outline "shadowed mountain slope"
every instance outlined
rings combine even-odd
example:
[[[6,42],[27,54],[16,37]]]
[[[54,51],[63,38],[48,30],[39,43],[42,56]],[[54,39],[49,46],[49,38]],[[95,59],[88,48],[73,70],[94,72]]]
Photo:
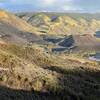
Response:
[[[67,47],[74,47],[79,50],[85,49],[83,50],[87,49],[87,50],[91,49],[96,50],[100,50],[100,40],[98,39],[94,36],[87,34],[83,34],[85,35],[71,35],[67,38],[66,38],[61,42],[59,44],[60,46]]]

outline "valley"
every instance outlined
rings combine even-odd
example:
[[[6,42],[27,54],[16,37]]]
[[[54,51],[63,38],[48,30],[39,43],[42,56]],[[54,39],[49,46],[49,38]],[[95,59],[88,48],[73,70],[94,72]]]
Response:
[[[14,14],[0,9],[0,96],[0,100],[100,100],[100,55],[99,57],[100,51],[100,40],[99,36],[100,26],[100,14],[96,14],[92,15],[93,14],[63,13],[18,13]]]

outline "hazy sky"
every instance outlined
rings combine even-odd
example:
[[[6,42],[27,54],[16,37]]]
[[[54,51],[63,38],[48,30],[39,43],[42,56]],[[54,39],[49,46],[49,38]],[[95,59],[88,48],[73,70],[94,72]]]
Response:
[[[0,8],[9,10],[10,11],[50,11],[55,12],[53,11],[63,12],[67,11],[80,12],[100,12],[100,0],[0,0]]]

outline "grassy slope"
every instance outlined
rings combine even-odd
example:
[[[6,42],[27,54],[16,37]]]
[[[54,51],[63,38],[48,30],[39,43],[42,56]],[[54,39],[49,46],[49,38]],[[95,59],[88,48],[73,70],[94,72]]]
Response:
[[[46,53],[43,48],[40,47],[36,45],[26,46],[22,46],[13,44],[9,44],[1,42],[0,45],[0,85],[4,87],[0,87],[0,94],[0,98],[1,100],[5,99],[14,100],[34,100],[32,99],[41,100],[99,100],[100,98],[100,64],[96,65],[93,63],[82,63],[79,61],[74,60],[76,59],[69,59],[69,55],[68,57],[67,55],[65,59],[63,55],[60,56],[54,55],[50,53]],[[5,88],[5,87],[9,87],[10,88]]]
[[[25,13],[23,14],[18,14],[18,16],[25,20],[29,23],[33,25],[33,26],[37,26],[43,34],[47,33],[51,35],[61,35],[76,34],[94,34],[96,30],[98,30],[100,27],[100,21],[99,21],[100,19],[99,18],[100,14],[82,14],[72,13],[74,14],[70,13],[34,13],[36,14],[32,13]],[[55,20],[54,19],[52,23],[52,18],[56,19]],[[36,22],[35,24],[33,23]]]
[[[3,48],[1,48],[0,53],[0,64],[2,68],[6,68],[7,70],[2,71],[0,82],[1,85],[7,86],[11,88],[16,89],[32,90],[40,92],[45,92],[51,94],[51,98],[53,96],[58,100],[56,96],[59,96],[59,99],[62,100],[62,99],[66,100],[66,98],[72,98],[69,100],[73,100],[73,98],[76,98],[76,100],[81,99],[79,98],[87,99],[87,100],[92,98],[94,100],[99,100],[100,78],[99,79],[100,73],[100,67],[98,67],[99,65],[95,66],[91,64],[83,64],[79,62],[74,60],[64,59],[60,57],[56,57],[50,56],[48,53],[48,56],[45,56],[41,50],[42,49],[33,46],[31,47],[25,47],[27,48],[17,46],[15,45],[8,45]],[[41,98],[39,95],[37,96],[40,98]],[[95,76],[98,75],[98,77]],[[49,99],[48,96],[47,99]]]
[[[7,23],[12,26],[17,28],[18,30],[31,33],[38,35],[41,34],[40,31],[39,33],[37,28],[32,26],[29,24],[24,20],[23,20],[11,13],[5,12],[7,11],[0,10],[0,21],[4,21],[2,22]]]

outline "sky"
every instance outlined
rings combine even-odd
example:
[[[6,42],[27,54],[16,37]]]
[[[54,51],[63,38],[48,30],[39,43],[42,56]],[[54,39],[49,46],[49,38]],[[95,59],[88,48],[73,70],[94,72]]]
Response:
[[[27,12],[25,11],[38,12],[36,11],[41,12],[87,12],[89,13],[100,12],[100,0],[0,0],[0,7],[1,9],[5,9],[12,12]]]

